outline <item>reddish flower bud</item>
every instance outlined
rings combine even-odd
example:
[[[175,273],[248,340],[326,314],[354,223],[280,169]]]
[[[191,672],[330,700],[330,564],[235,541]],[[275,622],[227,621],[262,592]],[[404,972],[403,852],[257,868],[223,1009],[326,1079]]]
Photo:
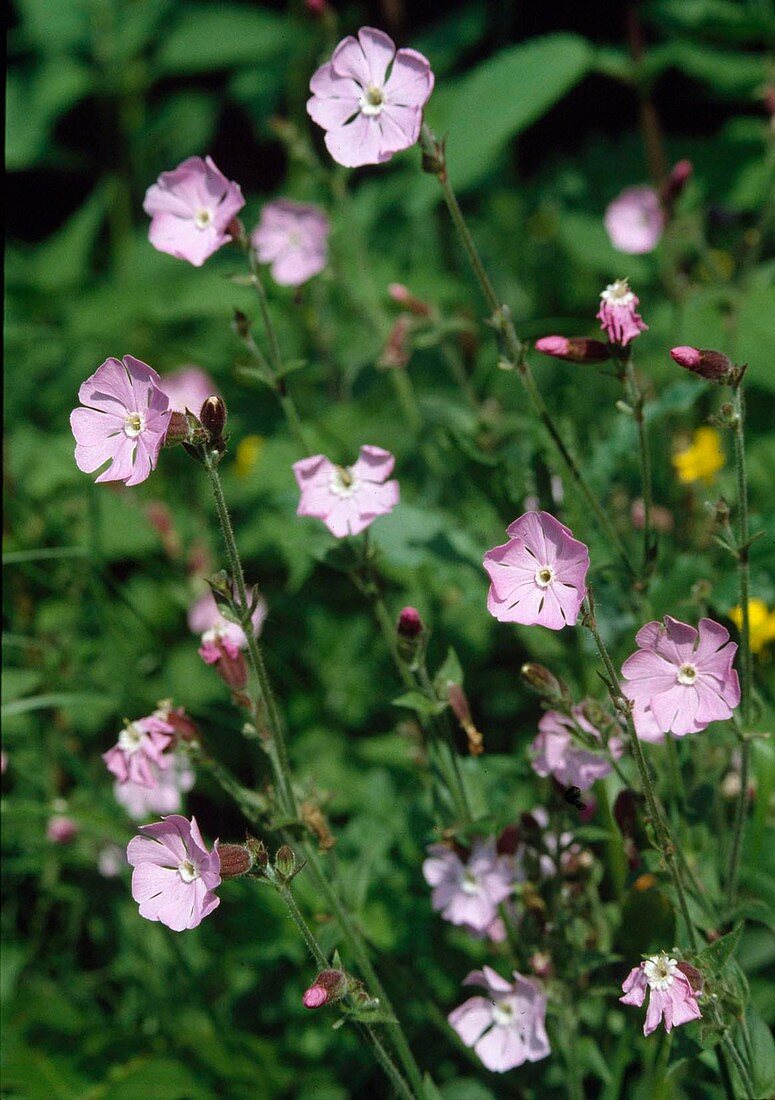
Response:
[[[476,727],[472,718],[468,701],[462,687],[451,682],[448,686],[448,698],[453,712],[467,736],[469,753],[473,756],[481,755],[484,750],[483,737]]]
[[[689,346],[680,346],[671,349],[670,355],[676,363],[705,379],[714,383],[725,384],[735,379],[736,370],[731,360],[725,354],[709,349],[700,349]]]
[[[388,293],[392,300],[413,314],[419,317],[428,317],[431,313],[431,307],[413,295],[407,287],[402,284],[393,283],[388,286]]]
[[[248,872],[253,866],[252,854],[247,846],[236,844],[224,844],[219,846],[220,868],[220,874],[223,879],[228,879],[238,877]]]
[[[682,159],[673,166],[662,190],[662,202],[669,207],[680,196],[693,173],[693,163],[687,159]]]
[[[520,839],[518,828],[514,823],[505,827],[496,840],[496,850],[499,855],[512,855],[516,853],[519,847]]]
[[[611,350],[609,346],[597,340],[579,337],[568,338],[560,336],[549,336],[537,340],[535,344],[536,350],[549,356],[576,363],[597,363],[605,361],[611,358]]]
[[[318,1008],[323,1005],[333,1003],[341,999],[347,991],[347,979],[345,973],[340,970],[331,969],[321,971],[315,979],[312,986],[306,990],[303,996],[303,1005],[310,1009]]]
[[[164,441],[165,445],[173,445],[189,438],[189,426],[187,418],[184,413],[177,411],[172,411],[169,419],[168,426]]]
[[[416,608],[409,606],[405,606],[401,611],[399,617],[397,627],[398,634],[402,637],[407,638],[416,638],[425,628],[420,615]]]
[[[214,663],[217,671],[221,678],[235,695],[241,693],[247,684],[248,680],[248,669],[242,651],[236,650],[236,656],[230,655],[222,645],[218,657]]]
[[[410,314],[402,313],[395,321],[378,361],[378,367],[392,369],[405,368],[409,361],[411,352],[408,339],[411,322]]]
[[[704,977],[700,970],[685,961],[679,961],[677,964],[677,969],[682,972],[689,982],[693,991],[698,994],[702,994],[704,987]]]
[[[211,395],[204,402],[201,408],[199,416],[200,421],[208,433],[212,442],[216,443],[221,440],[226,421],[226,405],[218,395]]]
[[[46,833],[47,839],[52,842],[58,844],[70,844],[79,832],[79,826],[74,820],[66,816],[59,814],[51,817],[48,823]]]
[[[567,689],[563,682],[542,665],[532,662],[528,662],[521,667],[520,674],[522,681],[537,694],[551,701],[555,701],[567,697]]]

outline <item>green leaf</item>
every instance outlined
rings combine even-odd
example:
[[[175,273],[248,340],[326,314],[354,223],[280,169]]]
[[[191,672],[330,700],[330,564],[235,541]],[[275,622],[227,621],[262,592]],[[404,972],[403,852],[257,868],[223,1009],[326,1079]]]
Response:
[[[766,5],[744,4],[730,0],[652,0],[643,5],[643,13],[652,22],[667,31],[688,33],[694,36],[701,35],[724,42],[746,42],[770,36],[775,32],[770,6]]]
[[[392,700],[393,705],[411,710],[421,715],[434,716],[442,713],[445,709],[446,705],[440,702],[429,699],[427,696],[418,691],[410,691]]]
[[[26,168],[40,160],[47,151],[51,132],[57,119],[88,93],[92,89],[93,78],[89,68],[71,57],[46,59],[36,68],[24,76],[17,70],[9,73],[7,89],[6,152],[7,167],[12,171]]]
[[[157,54],[155,64],[157,72],[164,75],[189,72],[210,71],[242,65],[257,67],[278,56],[288,56],[295,44],[300,29],[292,21],[267,11],[221,4],[188,4],[181,8],[178,24],[171,28]]]
[[[746,1012],[746,1020],[751,1047],[751,1063],[757,1095],[768,1096],[775,1094],[775,1042],[770,1030],[765,1021],[753,1007],[749,1006]]]
[[[705,947],[697,956],[698,965],[702,970],[707,969],[713,971],[721,971],[736,949],[743,930],[742,920],[731,932]]]
[[[448,133],[448,153],[450,176],[456,191],[467,191],[492,171],[494,162],[510,140],[543,115],[577,83],[590,68],[593,56],[591,48],[582,37],[566,34],[554,34],[512,47],[485,61],[470,73],[439,90],[431,99],[427,111],[430,124],[440,135]]]
[[[437,684],[445,688],[450,684],[455,684],[462,685],[464,678],[462,666],[454,650],[450,647],[443,663],[439,668],[435,678]]]

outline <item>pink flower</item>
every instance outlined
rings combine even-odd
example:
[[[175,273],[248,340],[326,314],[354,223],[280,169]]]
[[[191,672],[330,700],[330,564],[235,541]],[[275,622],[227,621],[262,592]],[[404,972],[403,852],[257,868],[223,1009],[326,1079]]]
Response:
[[[100,849],[97,859],[97,868],[101,876],[107,878],[114,878],[119,876],[123,868],[127,867],[125,854],[122,848],[114,844],[109,844]]]
[[[352,467],[339,467],[321,454],[295,462],[293,469],[301,494],[297,515],[314,517],[322,520],[332,534],[339,538],[360,533],[368,527],[377,516],[390,513],[399,501],[399,486],[397,480],[387,480],[394,467],[395,459],[391,453],[377,446],[362,446],[357,462]]]
[[[218,388],[204,370],[195,365],[181,367],[159,379],[159,387],[168,397],[170,410],[185,413],[187,409],[198,417],[204,401],[211,395],[219,395]]]
[[[240,650],[247,648],[247,638],[243,630],[239,625],[224,618],[221,614],[212,593],[208,591],[191,606],[188,613],[188,625],[192,632],[201,635],[201,645],[198,652],[206,664],[216,664],[224,654],[231,660],[238,660]],[[254,636],[259,636],[267,613],[267,606],[263,598],[259,598],[251,618]]]
[[[465,863],[456,852],[445,845],[437,844],[428,846],[429,857],[423,862],[423,874],[427,882],[433,889],[431,902],[432,908],[453,924],[466,927],[475,934],[488,934],[498,916],[498,906],[508,898],[518,877],[518,869],[514,857],[498,855],[494,838],[475,840]]]
[[[702,1017],[692,985],[680,968],[681,964],[663,952],[646,959],[630,971],[622,986],[624,993],[619,999],[621,1003],[641,1007],[648,990],[649,1001],[643,1032],[648,1037],[662,1021],[667,1033],[673,1028]]]
[[[151,787],[138,784],[129,781],[125,783],[116,782],[113,789],[116,800],[133,820],[139,821],[153,814],[176,814],[182,807],[182,795],[192,789],[195,783],[195,774],[186,757],[178,752],[170,756],[171,762],[169,767],[162,771],[153,763],[149,765],[157,784]]]
[[[80,830],[78,824],[72,819],[64,815],[54,815],[49,820],[47,826],[46,835],[48,840],[53,843],[60,844],[69,844],[76,836]]]
[[[604,224],[612,245],[618,251],[629,254],[643,254],[653,251],[663,235],[665,220],[658,193],[650,186],[635,186],[626,189],[608,205],[604,217]]]
[[[585,580],[589,564],[588,547],[573,538],[570,530],[546,512],[526,512],[507,528],[510,541],[487,552],[484,559],[484,567],[491,579],[487,603],[489,612],[501,622],[515,622],[527,625],[542,625],[554,630],[575,623],[586,592]]]
[[[330,1004],[340,1000],[347,993],[347,980],[344,972],[336,969],[327,969],[318,973],[312,985],[305,992],[302,999],[305,1007],[309,1009],[316,1009],[325,1004]]]
[[[263,207],[259,224],[251,236],[251,242],[260,262],[271,264],[272,277],[279,285],[300,286],[325,268],[328,257],[328,239],[330,224],[326,215],[319,207],[286,199],[281,199],[269,203]]]
[[[217,839],[212,852],[207,850],[194,817],[190,821],[179,815],[171,815],[156,823],[140,827],[143,836],[133,838],[127,848],[127,860],[134,868],[132,879],[132,897],[139,905],[140,916],[153,921],[159,921],[175,931],[194,928],[221,903],[213,892],[221,883]]]
[[[209,156],[204,159],[195,156],[189,158],[172,171],[162,173],[155,184],[148,188],[143,205],[144,211],[152,218],[149,233],[149,240],[156,249],[187,261],[198,267],[223,245],[231,240],[229,229],[231,221],[245,204],[239,185],[226,179]]]
[[[611,343],[625,346],[642,331],[646,331],[648,327],[637,312],[639,298],[631,291],[627,279],[613,281],[601,293],[601,306],[596,316]]]
[[[326,131],[325,143],[334,160],[341,165],[352,167],[386,162],[396,153],[414,145],[418,138],[422,121],[422,110],[433,89],[434,77],[426,58],[413,49],[396,49],[394,42],[382,31],[367,26],[358,32],[358,39],[348,35],[335,49],[331,61],[319,68],[310,81],[311,98],[307,101],[307,110],[312,119]]]
[[[612,765],[602,753],[602,741],[599,731],[587,720],[581,707],[573,707],[572,718],[557,711],[547,711],[539,721],[539,733],[531,747],[535,756],[532,762],[533,769],[540,776],[552,775],[563,787],[577,786],[582,790],[587,790],[597,781],[611,773]],[[600,744],[600,752],[589,751],[582,746],[578,737],[577,727]],[[609,741],[609,751],[617,759],[623,754],[623,745],[620,738],[612,737]]]
[[[451,1013],[447,1019],[465,1045],[473,1048],[485,1067],[494,1072],[502,1073],[528,1062],[535,1062],[550,1055],[550,1047],[545,1028],[545,1019],[547,999],[536,982],[513,971],[514,983],[510,983],[486,964],[481,971],[471,971],[462,984],[483,986],[487,995],[471,997]]]
[[[76,464],[81,471],[91,473],[110,460],[111,464],[95,481],[100,482],[122,480],[130,487],[144,481],[155,467],[169,424],[170,414],[167,397],[159,387],[159,375],[150,367],[128,354],[121,360],[109,358],[80,387],[78,396],[84,407],[78,407],[70,414],[70,424],[76,441],[75,456]]]
[[[121,783],[131,782],[148,787],[157,786],[156,770],[168,767],[170,757],[163,755],[173,740],[174,728],[157,716],[149,716],[130,723],[121,732],[115,746],[102,755],[108,769]],[[151,764],[157,765],[155,769],[151,769]]]
[[[650,713],[658,729],[664,734],[670,732],[679,737],[704,730],[711,722],[729,719],[741,700],[737,672],[732,668],[737,646],[729,640],[729,633],[723,626],[707,618],[700,619],[698,630],[667,615],[663,624],[655,621],[647,624],[635,635],[639,650],[627,659],[622,667],[626,695],[633,700],[636,730],[642,715]],[[644,729],[652,719],[645,718]]]

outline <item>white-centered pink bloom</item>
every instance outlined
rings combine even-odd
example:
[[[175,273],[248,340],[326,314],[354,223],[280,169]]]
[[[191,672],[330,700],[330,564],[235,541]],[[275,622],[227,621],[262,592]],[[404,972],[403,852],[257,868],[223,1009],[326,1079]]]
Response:
[[[300,286],[325,268],[328,258],[328,238],[331,223],[323,210],[316,206],[287,199],[280,199],[264,205],[259,223],[251,236],[251,242],[260,262],[270,264],[272,277],[279,285]]]
[[[378,516],[390,513],[399,501],[399,485],[397,480],[388,480],[396,460],[391,453],[379,447],[366,445],[361,447],[358,461],[351,467],[339,467],[322,455],[317,455],[295,462],[293,469],[301,495],[296,515],[314,517],[323,521],[333,535],[339,538],[363,532]]]
[[[427,58],[413,49],[397,49],[391,38],[380,30],[366,27],[359,30],[357,38],[349,36],[338,44],[330,61],[319,68],[310,81],[311,98],[307,101],[307,110],[312,119],[326,131],[325,143],[334,160],[341,165],[352,167],[386,162],[396,153],[417,143],[422,122],[422,112],[434,86],[434,77]]]
[[[487,602],[488,611],[499,621],[544,626],[556,630],[575,623],[586,592],[585,580],[589,565],[589,549],[581,542],[573,538],[570,530],[547,512],[526,512],[506,529],[510,541],[487,552],[484,559],[484,567],[491,579]]]
[[[454,850],[440,843],[428,846],[429,857],[423,862],[423,874],[428,884],[433,888],[431,902],[432,908],[453,924],[466,927],[476,935],[487,934],[498,918],[498,908],[511,894],[518,877],[518,868],[514,856],[498,854],[494,838],[475,840],[468,856],[465,860]],[[498,940],[498,929],[496,925],[494,938]]]
[[[248,640],[241,626],[224,618],[219,609],[212,592],[208,591],[195,601],[188,611],[188,626],[193,633],[201,635],[199,654],[207,664],[216,664],[224,654],[232,660],[237,660],[240,650],[247,648]],[[251,617],[254,637],[260,634],[268,609],[264,599],[260,596]]]
[[[551,1050],[545,1027],[547,999],[538,984],[514,971],[512,984],[490,967],[485,965],[481,971],[471,971],[462,984],[484,987],[485,995],[472,997],[450,1013],[448,1021],[466,1046],[472,1047],[486,1068],[494,1072],[502,1073],[528,1062],[536,1062],[548,1056]]]
[[[194,365],[187,365],[160,377],[158,385],[167,396],[170,410],[185,413],[187,409],[197,417],[205,400],[212,395],[220,396],[218,388],[204,370]]]
[[[611,343],[625,346],[642,331],[646,331],[648,327],[643,321],[637,310],[639,299],[631,290],[627,279],[620,279],[607,286],[601,293],[601,306],[596,316],[601,323],[600,327],[606,334]]]
[[[132,782],[146,787],[157,786],[157,769],[167,768],[170,758],[164,754],[174,739],[174,727],[158,716],[152,715],[127,724],[119,735],[117,743],[102,756],[108,769],[120,783]]]
[[[587,790],[597,781],[604,778],[613,770],[608,758],[603,753],[603,745],[600,733],[587,719],[582,707],[572,707],[572,718],[557,711],[547,711],[538,723],[539,732],[531,747],[534,757],[531,765],[538,775],[544,777],[551,775],[564,787],[577,786],[582,790]],[[618,759],[623,754],[623,743],[617,735],[609,739],[608,748],[614,758]],[[577,727],[600,745],[600,751],[592,751],[582,745],[578,736]]]
[[[156,249],[187,261],[198,267],[216,251],[231,240],[229,225],[245,203],[239,185],[224,176],[209,156],[204,159],[195,156],[187,159],[174,170],[162,173],[156,182],[146,192],[143,208],[151,218],[149,240]]]
[[[612,245],[618,251],[629,254],[644,254],[652,251],[660,241],[664,230],[665,218],[658,193],[651,186],[633,186],[624,190],[607,207],[604,217],[604,224]]]
[[[110,460],[110,465],[96,479],[97,483],[120,480],[131,486],[144,481],[155,467],[169,425],[170,413],[168,399],[159,386],[159,374],[144,363],[127,354],[122,360],[110,357],[80,387],[78,397],[83,407],[76,408],[70,415],[70,424],[76,441],[75,456],[76,463],[81,472],[92,473]]]
[[[140,916],[153,921],[159,921],[175,931],[194,928],[221,903],[213,892],[221,883],[217,839],[211,853],[206,847],[194,817],[189,821],[181,815],[171,815],[156,823],[139,827],[142,835],[132,839],[127,848],[127,860],[134,868],[132,879],[132,897],[139,905]]]
[[[638,651],[627,659],[622,667],[625,695],[635,703],[633,712],[637,730],[641,715],[649,712],[659,730],[664,734],[671,732],[678,737],[704,730],[711,722],[729,719],[740,701],[740,685],[733,663],[737,648],[724,627],[710,619],[701,618],[698,629],[666,615],[663,623],[649,622],[636,635]],[[650,719],[642,721],[645,729]]]
[[[152,815],[177,814],[183,807],[183,795],[192,789],[195,783],[195,774],[187,757],[181,753],[176,752],[169,755],[170,765],[162,771],[152,762],[150,767],[157,785],[150,787],[128,781],[124,783],[116,782],[113,789],[115,799],[133,821],[140,821]]]
[[[688,978],[680,969],[681,964],[663,952],[646,959],[630,971],[622,986],[624,995],[618,999],[621,1003],[641,1007],[648,991],[649,1001],[643,1031],[647,1037],[663,1021],[666,1033],[675,1027],[703,1017],[697,1002],[697,996]]]

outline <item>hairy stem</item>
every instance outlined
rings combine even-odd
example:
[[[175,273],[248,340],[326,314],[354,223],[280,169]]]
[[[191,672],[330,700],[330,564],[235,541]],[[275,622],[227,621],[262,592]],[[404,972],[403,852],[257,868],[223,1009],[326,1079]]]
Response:
[[[644,506],[643,541],[643,560],[641,582],[645,588],[653,565],[653,542],[652,519],[653,507],[651,454],[647,428],[644,415],[644,396],[639,385],[631,357],[628,356],[625,365],[625,379],[638,432],[642,490]]]

